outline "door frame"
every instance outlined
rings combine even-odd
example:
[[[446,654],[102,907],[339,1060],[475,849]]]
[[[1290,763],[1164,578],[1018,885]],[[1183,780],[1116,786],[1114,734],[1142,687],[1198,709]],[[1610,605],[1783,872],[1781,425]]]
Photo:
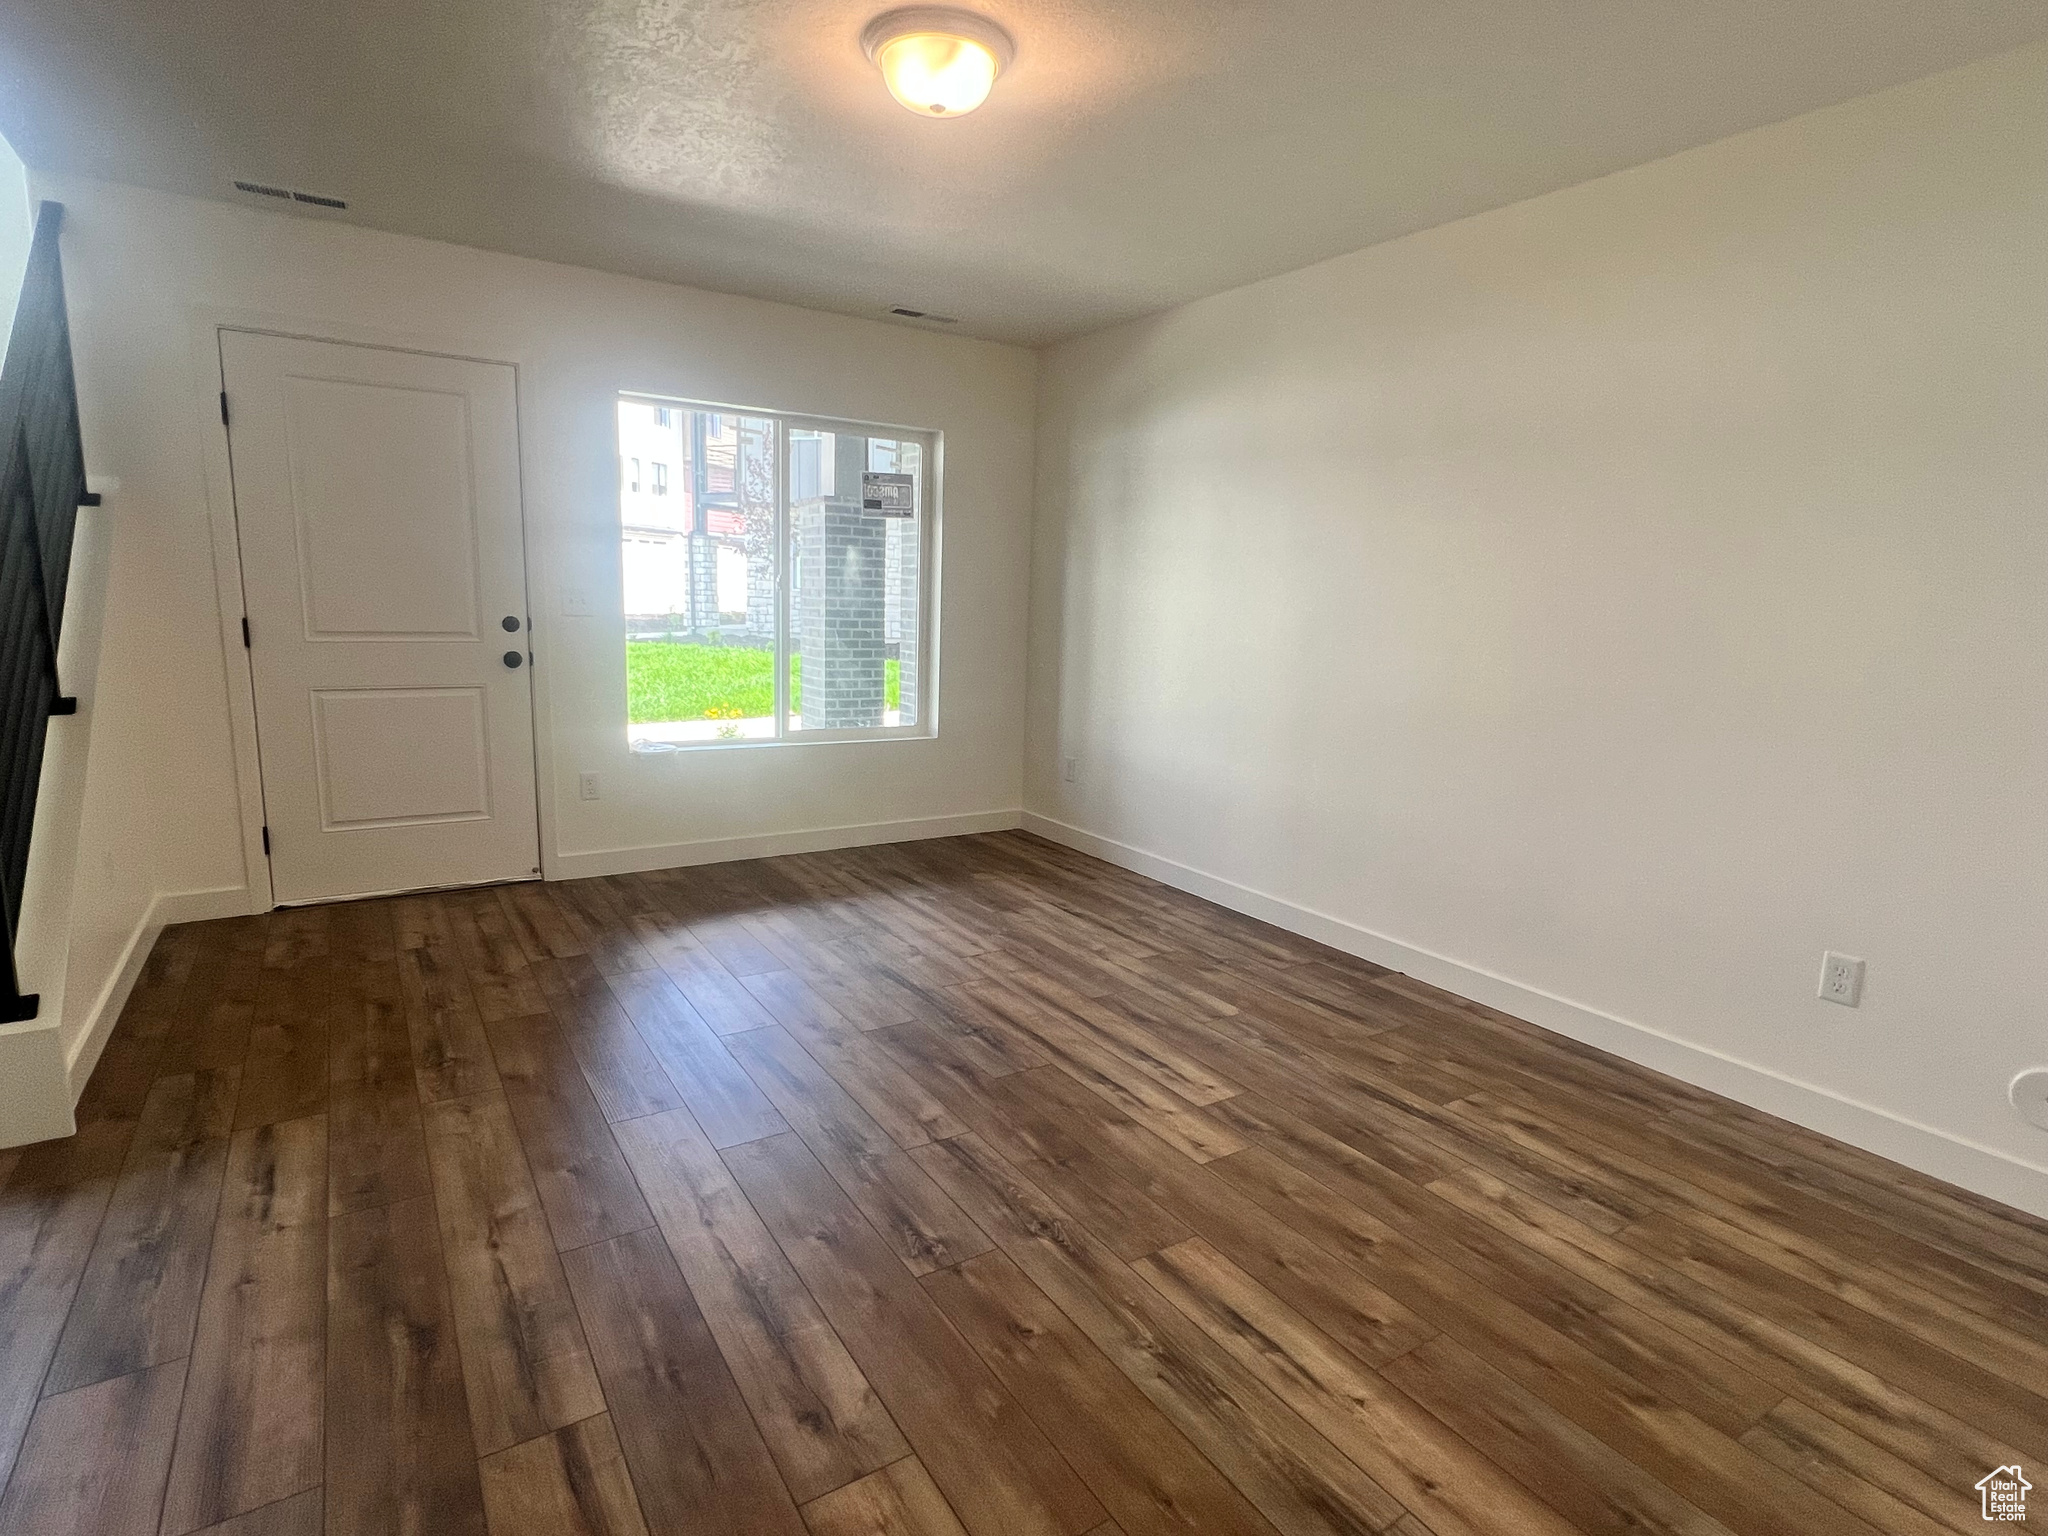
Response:
[[[258,311],[194,305],[188,313],[191,376],[203,466],[241,839],[243,885],[201,893],[219,915],[268,913],[276,904],[269,859],[262,844],[265,820],[252,656],[242,642],[244,581],[227,424],[222,420],[221,399],[225,391],[222,333],[231,331],[419,354],[511,367],[514,379],[518,498],[528,617],[535,615],[539,547],[525,492],[529,477],[525,406],[528,366],[517,353],[456,336],[427,335]],[[554,878],[554,808],[547,788],[552,782],[552,715],[548,669],[541,660],[545,641],[536,642],[529,627],[527,647],[536,660],[526,669],[532,704],[532,743],[538,842],[543,879]]]

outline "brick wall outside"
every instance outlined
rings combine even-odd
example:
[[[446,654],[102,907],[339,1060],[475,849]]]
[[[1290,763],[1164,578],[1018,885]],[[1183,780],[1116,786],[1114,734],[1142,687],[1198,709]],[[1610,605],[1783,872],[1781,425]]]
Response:
[[[687,536],[689,548],[689,624],[692,629],[705,629],[719,624],[719,610],[717,594],[717,542],[705,535],[693,533]]]
[[[775,576],[772,546],[761,540],[752,540],[748,556],[748,595],[746,632],[749,636],[766,637],[772,644],[775,628]]]
[[[817,500],[792,507],[799,578],[793,614],[796,652],[801,658],[801,722],[805,729],[840,729],[883,725],[885,639],[885,526],[890,520],[864,512],[857,501]],[[858,475],[851,477],[857,497]]]

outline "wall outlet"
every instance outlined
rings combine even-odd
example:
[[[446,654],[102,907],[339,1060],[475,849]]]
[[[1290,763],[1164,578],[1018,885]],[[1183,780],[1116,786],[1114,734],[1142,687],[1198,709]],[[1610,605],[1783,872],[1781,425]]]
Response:
[[[1067,756],[1062,759],[1061,776],[1063,781],[1067,783],[1076,783],[1079,775],[1079,761],[1077,757]]]
[[[601,798],[600,779],[598,774],[589,772],[579,774],[579,797],[585,801],[595,801]]]
[[[1851,1007],[1858,1006],[1865,973],[1865,963],[1863,959],[1830,951],[1824,954],[1818,995],[1821,999]]]
[[[561,594],[562,615],[572,617],[591,617],[593,611],[590,596],[587,590],[579,588],[564,588]],[[596,798],[592,795],[585,798]]]
[[[2010,1101],[2023,1119],[2044,1130],[2048,1130],[2048,1069],[2036,1068],[2021,1072],[2013,1078],[2009,1086]]]

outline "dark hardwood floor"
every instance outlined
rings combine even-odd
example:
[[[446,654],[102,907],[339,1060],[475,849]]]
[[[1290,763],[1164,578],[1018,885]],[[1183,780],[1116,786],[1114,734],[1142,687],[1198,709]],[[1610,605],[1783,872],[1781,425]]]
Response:
[[[658,1536],[673,1532],[1024,1536],[1394,1532],[1394,1536],[1922,1536],[1983,1529],[1973,1484],[1999,1465],[2048,1466],[2048,1224],[1021,833],[621,877],[390,899],[178,927],[164,934],[85,1094],[78,1136],[0,1155],[0,1534]]]

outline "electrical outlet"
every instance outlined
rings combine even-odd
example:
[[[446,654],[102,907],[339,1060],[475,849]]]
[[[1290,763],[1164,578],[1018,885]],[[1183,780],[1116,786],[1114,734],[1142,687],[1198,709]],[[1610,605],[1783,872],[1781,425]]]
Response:
[[[599,774],[586,772],[579,775],[579,795],[583,801],[595,801],[601,798]]]
[[[564,616],[577,617],[590,617],[593,611],[590,596],[586,590],[578,588],[564,588],[561,595],[562,612]],[[585,798],[596,798],[592,795]]]
[[[2041,1129],[2048,1130],[2048,1069],[2036,1068],[2021,1072],[2012,1079],[2009,1088],[2010,1101],[2022,1118]]]
[[[1830,951],[1824,954],[1818,996],[1822,999],[1849,1007],[1858,1007],[1865,971],[1865,963],[1863,959]]]
[[[1064,782],[1071,783],[1077,782],[1079,774],[1079,761],[1077,757],[1069,756],[1062,759],[1062,778]]]

